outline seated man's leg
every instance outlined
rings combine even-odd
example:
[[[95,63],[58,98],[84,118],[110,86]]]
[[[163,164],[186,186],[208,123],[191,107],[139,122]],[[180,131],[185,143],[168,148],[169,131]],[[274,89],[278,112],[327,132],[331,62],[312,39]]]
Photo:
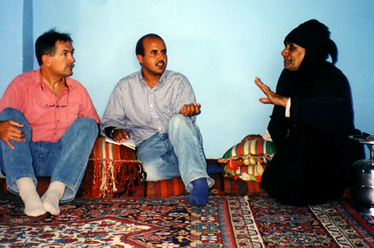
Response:
[[[15,194],[19,194],[25,205],[25,214],[32,216],[38,216],[44,214],[45,212],[42,202],[36,190],[37,179],[36,179],[32,163],[32,156],[30,148],[30,144],[32,136],[32,131],[30,126],[21,112],[15,109],[7,108],[2,111],[0,115],[0,121],[13,120],[18,122],[24,125],[24,127],[20,128],[25,134],[25,142],[17,142],[11,141],[15,149],[11,149],[4,141],[0,141],[1,152],[0,157],[0,163],[1,171],[5,174],[7,182],[7,187],[9,191]]]
[[[202,144],[202,137],[198,128],[193,124],[191,119],[180,114],[173,116],[169,123],[168,132],[169,130],[170,141],[178,160],[179,169],[183,181],[186,186],[186,190],[191,193],[187,198],[187,203],[197,206],[201,206],[206,204],[208,197],[208,189],[214,184],[214,180],[208,176],[206,160]]]
[[[98,125],[92,118],[77,118],[66,131],[58,142],[61,147],[61,151],[54,160],[53,170],[51,173],[51,183],[47,191],[42,198],[45,207],[47,211],[54,215],[59,214],[59,202],[60,200],[64,202],[73,200],[79,188],[85,172],[88,159],[93,147],[95,141],[98,136]]]
[[[180,177],[180,174],[178,166],[178,161],[176,157],[168,140],[168,134],[155,134],[140,145],[137,150],[137,155],[139,159],[142,163],[145,171],[147,174],[146,181],[156,181],[166,179],[170,179],[176,177]]]

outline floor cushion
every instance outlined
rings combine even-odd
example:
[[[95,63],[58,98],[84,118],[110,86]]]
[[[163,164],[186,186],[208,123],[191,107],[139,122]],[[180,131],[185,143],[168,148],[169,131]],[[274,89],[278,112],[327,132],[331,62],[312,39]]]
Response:
[[[88,160],[86,171],[79,190],[77,196],[84,198],[109,198],[127,196],[132,196],[138,189],[143,187],[146,174],[141,163],[136,158],[134,150],[122,145],[118,145],[111,143],[105,141],[105,137],[101,136],[96,140],[92,151]]]
[[[223,172],[213,173],[208,175],[215,180],[214,185],[208,190],[211,195],[223,194],[232,195],[248,195],[246,194],[262,195],[266,194],[262,188],[260,183],[255,181],[248,181],[236,180],[226,177]],[[179,177],[171,179],[158,181],[145,181],[144,184],[145,185],[143,190],[139,190],[132,196],[137,197],[145,198],[154,197],[158,197],[175,196],[179,195],[188,194],[183,183],[182,179]],[[207,159],[207,166],[222,166],[217,159]]]

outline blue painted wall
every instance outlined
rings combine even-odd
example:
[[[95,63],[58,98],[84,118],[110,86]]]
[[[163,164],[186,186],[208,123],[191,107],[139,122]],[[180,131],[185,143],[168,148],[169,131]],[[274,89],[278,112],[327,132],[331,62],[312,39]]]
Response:
[[[22,59],[22,54],[23,50],[22,45],[23,44],[22,37],[23,5],[23,1],[19,0],[12,1],[0,0],[0,52],[1,56],[0,63],[0,94],[2,95],[10,81],[18,74],[22,73],[23,64]]]
[[[339,58],[337,65],[347,76],[351,84],[354,103],[356,128],[374,134],[373,107],[374,35],[374,2],[370,0],[329,0],[291,0],[287,1],[269,0],[258,1],[252,0],[185,0],[175,1],[169,0],[151,1],[67,0],[61,1],[33,0],[0,0],[0,30],[2,59],[0,63],[0,95],[10,80],[23,71],[22,55],[30,59],[22,49],[27,49],[23,41],[29,44],[31,28],[33,44],[39,35],[53,27],[58,31],[71,33],[74,43],[76,63],[73,77],[85,84],[101,117],[114,86],[123,77],[140,69],[134,53],[136,41],[143,35],[152,32],[162,36],[167,44],[169,60],[168,69],[181,72],[188,77],[202,106],[202,113],[197,119],[204,138],[205,153],[208,158],[219,158],[228,148],[237,143],[248,133],[264,133],[273,106],[261,104],[258,100],[262,95],[253,82],[257,75],[274,90],[279,75],[283,67],[283,60],[280,54],[283,48],[283,39],[290,31],[304,21],[314,18],[326,24],[332,33],[331,37],[338,46]],[[23,19],[31,17],[32,23],[25,34]],[[33,69],[37,68],[37,59],[33,58]]]

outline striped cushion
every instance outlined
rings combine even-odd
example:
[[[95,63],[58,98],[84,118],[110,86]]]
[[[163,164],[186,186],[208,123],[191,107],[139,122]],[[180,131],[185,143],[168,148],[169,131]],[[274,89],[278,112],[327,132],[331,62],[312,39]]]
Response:
[[[139,187],[143,187],[145,176],[144,170],[142,164],[136,159],[134,150],[124,146],[105,142],[105,137],[100,136],[97,139],[88,161],[87,168],[78,193],[78,196],[85,198],[97,198],[131,196],[136,192]]]
[[[241,179],[247,181],[256,181],[260,182],[262,174],[268,161],[270,161],[275,153],[275,148],[273,142],[264,140],[249,140],[235,145],[226,151],[222,159],[219,159],[219,162],[224,164],[224,170],[225,176],[235,179]]]

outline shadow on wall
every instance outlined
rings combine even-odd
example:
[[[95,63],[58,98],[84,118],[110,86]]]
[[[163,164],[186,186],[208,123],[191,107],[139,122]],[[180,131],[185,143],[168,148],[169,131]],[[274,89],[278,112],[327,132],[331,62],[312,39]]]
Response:
[[[33,70],[34,53],[33,34],[33,13],[32,0],[24,0],[23,5],[23,22],[22,33],[23,37],[22,48],[22,58],[23,56],[22,64],[22,72],[24,73]]]

